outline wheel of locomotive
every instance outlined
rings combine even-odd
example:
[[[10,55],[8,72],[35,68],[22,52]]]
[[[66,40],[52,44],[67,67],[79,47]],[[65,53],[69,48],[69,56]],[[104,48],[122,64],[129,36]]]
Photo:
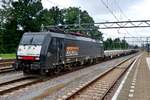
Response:
[[[32,74],[31,70],[27,69],[23,69],[23,74],[26,75]]]
[[[93,58],[93,64],[96,64],[96,58]]]
[[[75,62],[71,64],[71,67],[77,67],[77,65],[78,67],[77,62]]]
[[[90,65],[91,61],[89,58],[87,61],[87,65]]]
[[[82,61],[79,61],[79,65],[82,66],[85,64],[84,60],[80,60]]]
[[[92,60],[92,64],[95,64],[94,57]]]
[[[44,76],[48,74],[46,72],[45,69],[40,69],[39,71],[40,75]]]
[[[94,61],[92,57],[91,59],[91,65],[95,64],[94,63]]]
[[[67,70],[71,71],[72,69],[71,64],[67,64],[65,65],[64,66],[65,70]]]
[[[12,64],[12,65],[14,69],[14,70],[19,71],[17,70],[21,70],[20,64],[16,62]]]
[[[76,66],[81,66],[81,62],[79,61],[77,61],[76,64]]]
[[[57,65],[54,71],[55,74],[61,73],[59,72],[62,70],[62,66],[58,65],[58,67]]]

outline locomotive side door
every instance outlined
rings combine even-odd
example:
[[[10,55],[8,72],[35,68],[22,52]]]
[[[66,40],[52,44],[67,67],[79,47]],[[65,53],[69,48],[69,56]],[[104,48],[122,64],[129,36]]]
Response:
[[[48,53],[47,56],[48,57],[47,60],[47,65],[53,66],[51,65],[56,64],[57,60],[56,62],[57,58],[56,55],[57,57],[57,42],[55,37],[54,36],[51,40],[49,47]]]
[[[63,61],[64,57],[64,40],[61,38],[57,38],[57,62],[60,63]]]

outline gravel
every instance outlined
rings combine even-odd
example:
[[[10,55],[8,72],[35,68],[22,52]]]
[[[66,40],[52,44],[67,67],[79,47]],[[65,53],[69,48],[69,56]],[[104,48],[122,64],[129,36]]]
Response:
[[[94,77],[105,71],[109,68],[112,67],[121,61],[129,57],[130,56],[127,56],[123,57],[115,59],[98,64],[76,71],[63,75],[60,76],[49,80],[45,82],[40,83],[30,86],[27,87],[19,90],[13,91],[15,92],[10,93],[0,96],[0,100],[21,100],[38,99],[50,100],[55,100],[57,98],[62,96],[66,93],[67,93],[73,89],[77,87],[81,84],[86,82],[90,80]]]

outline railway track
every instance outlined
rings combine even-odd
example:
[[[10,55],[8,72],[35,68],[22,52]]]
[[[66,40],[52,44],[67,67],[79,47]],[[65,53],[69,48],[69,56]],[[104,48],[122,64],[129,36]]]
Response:
[[[0,83],[0,95],[5,95],[6,94],[14,91],[25,87],[27,86],[31,86],[30,85],[45,81],[46,81],[52,78],[51,76],[51,78],[47,77],[49,78],[44,78],[44,80],[42,79],[37,79],[37,77],[35,78],[34,76],[33,78],[31,77],[32,78],[27,79],[29,78],[21,79],[15,79],[15,80],[3,83]]]
[[[3,95],[7,93],[12,92],[21,88],[23,88],[27,86],[31,86],[30,85],[38,83],[44,81],[41,79],[36,77],[30,76],[28,76],[24,77],[26,76],[23,77],[9,81],[2,83],[0,83],[0,95]]]
[[[5,73],[9,72],[14,71],[14,70],[11,65],[14,63],[14,59],[8,59],[6,60],[0,60],[0,75],[1,73]]]
[[[15,70],[10,66],[6,66],[8,67],[0,67],[0,74],[10,72]]]
[[[9,59],[5,60],[0,60],[0,67],[3,66],[1,67],[5,66],[9,66],[13,64],[15,60],[13,59]]]
[[[98,76],[87,82],[79,85],[78,87],[69,92],[65,95],[60,98],[57,99],[60,100],[103,100],[109,92],[113,87],[118,80],[122,77],[131,65],[135,60],[135,57],[132,57],[123,61],[119,64],[115,66],[112,68],[111,68]]]

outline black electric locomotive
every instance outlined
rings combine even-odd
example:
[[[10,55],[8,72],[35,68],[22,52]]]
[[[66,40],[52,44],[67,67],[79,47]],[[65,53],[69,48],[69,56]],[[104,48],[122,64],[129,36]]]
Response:
[[[93,62],[104,57],[104,51],[102,41],[98,41],[90,38],[68,34],[57,33],[53,32],[28,32],[23,35],[19,45],[18,48],[16,56],[17,59],[15,65],[15,69],[21,69],[25,72],[23,73],[28,73],[34,71],[40,72],[41,74],[45,74],[46,72],[55,71],[57,72],[58,71],[61,69],[66,68],[66,66],[72,66],[75,64],[83,64],[89,62]]]

